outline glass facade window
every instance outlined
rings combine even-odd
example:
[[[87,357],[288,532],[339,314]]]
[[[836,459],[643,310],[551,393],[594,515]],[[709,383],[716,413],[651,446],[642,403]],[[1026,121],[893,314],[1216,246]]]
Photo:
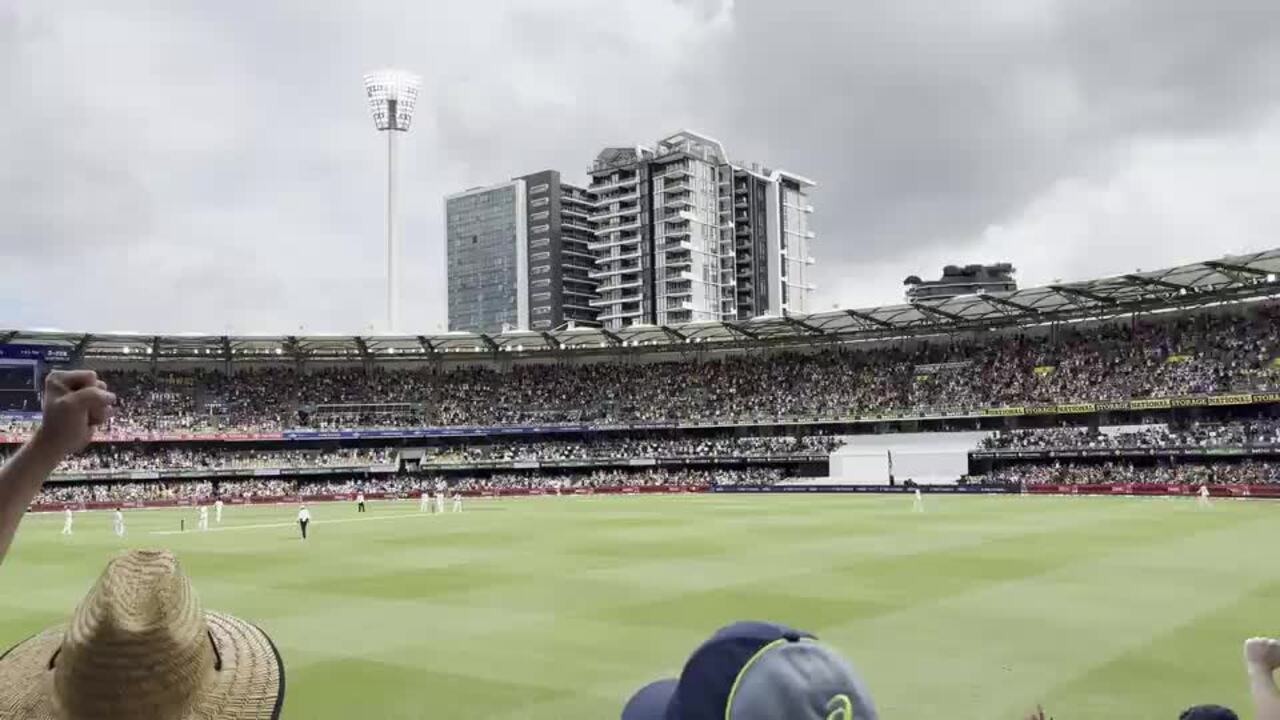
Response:
[[[515,185],[507,185],[451,198],[446,202],[446,236],[449,330],[457,331],[500,332],[504,326],[518,325],[517,201]]]

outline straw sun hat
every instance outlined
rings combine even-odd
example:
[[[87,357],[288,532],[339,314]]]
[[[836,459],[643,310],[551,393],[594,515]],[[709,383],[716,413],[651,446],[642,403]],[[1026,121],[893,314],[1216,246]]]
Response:
[[[166,551],[133,551],[114,558],[66,625],[49,629],[0,655],[0,719],[63,720],[273,720],[279,717],[285,692],[284,670],[279,654],[268,636],[253,625],[229,616],[204,610],[175,557]]]

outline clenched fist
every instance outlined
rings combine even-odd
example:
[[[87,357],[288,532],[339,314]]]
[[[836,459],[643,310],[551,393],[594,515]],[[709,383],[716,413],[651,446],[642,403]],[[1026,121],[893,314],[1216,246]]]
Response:
[[[106,423],[110,417],[117,397],[107,390],[106,384],[91,370],[53,371],[46,377],[43,401],[43,419],[32,440],[33,445],[60,458],[80,451],[90,442],[95,428]]]
[[[1269,638],[1258,637],[1247,640],[1245,644],[1245,658],[1247,663],[1264,668],[1269,671],[1273,671],[1280,667],[1280,640]]]

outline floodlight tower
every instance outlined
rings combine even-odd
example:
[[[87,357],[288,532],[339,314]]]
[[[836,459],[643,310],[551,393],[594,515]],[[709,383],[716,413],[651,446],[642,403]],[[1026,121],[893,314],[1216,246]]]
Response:
[[[409,131],[420,81],[418,76],[402,70],[388,68],[370,72],[364,76],[365,88],[376,129],[387,134],[387,224],[386,333],[396,333],[399,329],[398,284],[399,243],[397,222],[396,153],[396,134]]]

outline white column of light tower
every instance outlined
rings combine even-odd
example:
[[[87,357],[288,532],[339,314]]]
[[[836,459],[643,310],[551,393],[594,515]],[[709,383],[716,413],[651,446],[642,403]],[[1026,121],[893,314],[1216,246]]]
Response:
[[[398,279],[399,249],[396,176],[396,134],[409,130],[421,80],[417,75],[399,69],[381,69],[365,74],[364,82],[370,108],[376,129],[387,134],[387,250],[386,305],[385,332],[393,334],[399,331],[399,286]]]

